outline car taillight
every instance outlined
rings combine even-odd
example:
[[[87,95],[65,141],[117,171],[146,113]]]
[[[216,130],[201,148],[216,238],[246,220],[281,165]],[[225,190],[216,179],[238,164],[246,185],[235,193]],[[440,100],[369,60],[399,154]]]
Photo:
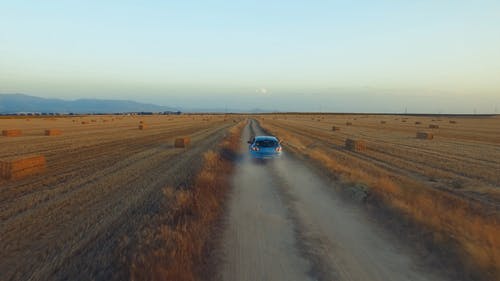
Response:
[[[255,146],[251,148],[253,149],[251,150],[255,151],[259,151],[259,148]]]
[[[282,147],[280,146],[279,145],[276,149],[277,152],[281,152],[282,151]]]

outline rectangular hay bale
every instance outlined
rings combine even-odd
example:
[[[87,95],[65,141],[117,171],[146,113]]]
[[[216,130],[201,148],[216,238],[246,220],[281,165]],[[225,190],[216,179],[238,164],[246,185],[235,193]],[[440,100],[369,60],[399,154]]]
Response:
[[[366,149],[366,145],[365,141],[361,140],[351,139],[346,139],[345,144],[345,145],[348,150],[355,151],[365,151]]]
[[[5,179],[17,179],[42,172],[46,169],[46,161],[45,157],[40,155],[34,156],[28,156],[9,159],[0,161],[0,176]]]
[[[353,124],[350,122],[346,122],[346,126],[351,126]]]
[[[61,135],[62,133],[62,131],[58,129],[47,129],[49,130],[45,130],[45,135],[48,136],[54,136]]]
[[[336,126],[332,126],[332,131],[339,131],[340,129],[340,127]]]
[[[416,134],[416,138],[419,139],[424,139],[429,140],[433,139],[433,135],[432,133],[424,132],[417,132]]]
[[[189,146],[191,139],[188,137],[183,137],[181,138],[176,138],[174,143],[174,147],[179,148],[187,148]]]
[[[439,127],[440,126],[435,124],[431,124],[430,123],[429,128],[434,129],[438,129]]]
[[[22,135],[22,131],[20,130],[14,129],[10,129],[8,130],[4,130],[2,131],[2,135],[8,137],[15,137],[20,136]]]
[[[138,126],[139,130],[143,130],[147,128],[145,124],[141,124]]]

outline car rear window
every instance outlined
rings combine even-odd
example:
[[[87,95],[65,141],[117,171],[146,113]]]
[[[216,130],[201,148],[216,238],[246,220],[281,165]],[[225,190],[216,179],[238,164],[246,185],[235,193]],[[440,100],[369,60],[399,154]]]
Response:
[[[273,147],[277,146],[277,142],[273,140],[260,140],[256,141],[256,146],[263,147]]]

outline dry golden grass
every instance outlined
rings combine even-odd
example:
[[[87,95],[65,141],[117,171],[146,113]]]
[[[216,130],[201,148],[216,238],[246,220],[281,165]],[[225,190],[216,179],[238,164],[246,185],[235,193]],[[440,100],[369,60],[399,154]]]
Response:
[[[466,263],[487,272],[492,276],[500,276],[500,215],[497,208],[500,201],[500,174],[498,170],[500,163],[500,152],[497,147],[500,141],[500,118],[463,118],[460,122],[462,127],[447,127],[445,123],[434,136],[434,142],[423,142],[415,139],[415,133],[420,127],[406,123],[380,125],[380,119],[388,116],[363,116],[358,118],[357,125],[334,135],[328,128],[333,124],[341,124],[354,116],[346,116],[326,115],[323,124],[313,123],[308,116],[288,115],[286,120],[282,117],[260,121],[265,128],[285,141],[288,149],[308,157],[326,168],[345,182],[362,183],[370,187],[372,195],[399,212],[411,218],[416,222],[434,233],[435,242],[446,244],[450,241],[458,245]],[[356,138],[362,136],[369,146],[366,151],[354,153],[345,150],[342,145],[346,138]],[[424,124],[429,122],[428,117],[409,117],[412,121]]]
[[[183,281],[200,280],[206,256],[205,250],[211,238],[214,225],[221,214],[226,193],[229,188],[229,174],[231,173],[233,164],[231,160],[223,156],[223,151],[237,152],[243,121],[241,124],[231,129],[229,136],[225,138],[220,148],[220,152],[209,151],[204,154],[203,168],[196,177],[193,185],[185,189],[177,190],[167,186],[163,191],[168,207],[160,215],[161,224],[148,230],[132,260],[130,267],[131,280],[172,280]]]

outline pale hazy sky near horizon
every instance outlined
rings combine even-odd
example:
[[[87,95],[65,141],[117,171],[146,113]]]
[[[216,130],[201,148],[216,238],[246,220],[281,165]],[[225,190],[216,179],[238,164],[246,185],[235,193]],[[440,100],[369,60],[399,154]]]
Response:
[[[413,1],[400,0],[328,1],[101,1],[0,1],[0,93],[23,93],[37,96],[66,99],[89,98],[123,99],[194,108],[223,108],[313,111],[402,112],[406,107],[409,112],[452,113],[492,113],[500,110],[500,1],[431,0]]]

